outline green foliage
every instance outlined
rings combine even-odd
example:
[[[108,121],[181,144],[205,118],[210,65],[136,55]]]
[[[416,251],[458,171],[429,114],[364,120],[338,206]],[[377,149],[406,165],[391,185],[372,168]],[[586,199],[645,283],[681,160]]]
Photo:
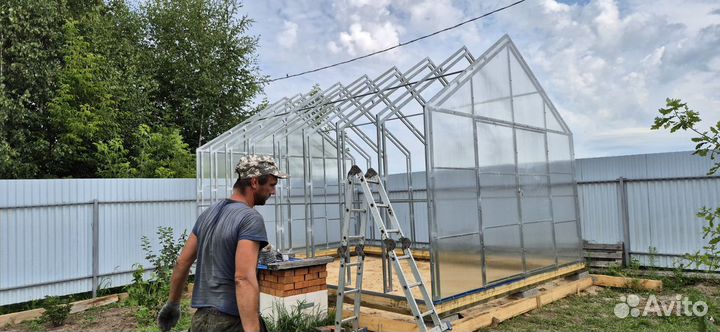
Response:
[[[173,229],[170,227],[158,227],[157,233],[160,247],[159,253],[155,253],[151,242],[148,237],[143,236],[141,246],[146,255],[145,258],[156,268],[148,279],[144,278],[144,268],[139,264],[134,265],[135,270],[133,273],[133,283],[126,288],[128,295],[128,299],[126,303],[131,306],[138,306],[136,313],[136,317],[140,325],[153,325],[158,312],[168,299],[173,268],[187,238],[187,234],[185,231],[176,241],[173,237]]]
[[[652,129],[670,129],[670,133],[679,130],[690,130],[697,135],[690,140],[696,143],[694,154],[716,160],[720,152],[720,121],[706,130],[701,130],[697,128],[701,121],[699,113],[691,109],[679,99],[668,99],[666,101],[666,107],[658,110],[661,116],[655,118]],[[720,208],[712,209],[704,207],[698,212],[697,217],[702,219],[706,223],[703,227],[703,238],[709,242],[701,250],[688,254],[684,257],[698,269],[704,267],[714,271],[720,269],[720,221]],[[720,171],[720,161],[716,161],[710,169],[707,174],[712,175]]]
[[[255,55],[257,39],[246,34],[252,20],[237,15],[239,4],[230,0],[151,0],[132,10],[127,0],[77,1],[8,0],[0,2],[0,178],[105,177],[194,177],[193,149],[230,128],[258,110],[249,103],[261,90]]]
[[[66,300],[61,300],[57,297],[51,296],[46,296],[45,300],[42,306],[45,310],[41,316],[40,320],[43,322],[47,322],[55,327],[63,325],[67,319],[69,315],[72,305]]]
[[[149,62],[158,85],[154,95],[159,117],[166,123],[172,123],[182,130],[184,139],[193,149],[230,128],[246,117],[250,99],[262,90],[257,78],[256,56],[257,38],[245,35],[252,21],[238,13],[239,5],[233,0],[149,0],[144,6],[148,27]]]
[[[273,315],[267,317],[263,317],[268,331],[273,332],[293,331],[304,332],[309,332],[316,331],[316,327],[334,325],[334,319],[335,315],[334,311],[329,311],[327,315],[319,312],[304,313],[302,309],[305,307],[306,302],[302,301],[298,301],[298,303],[289,310],[281,303],[277,302],[273,303],[272,308]]]

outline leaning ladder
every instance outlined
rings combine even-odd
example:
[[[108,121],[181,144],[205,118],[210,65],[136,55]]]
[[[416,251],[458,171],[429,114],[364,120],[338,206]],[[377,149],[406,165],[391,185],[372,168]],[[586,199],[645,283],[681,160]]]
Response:
[[[450,323],[441,320],[430,297],[428,290],[419,272],[417,265],[410,248],[411,240],[404,236],[389,199],[376,171],[370,168],[364,176],[361,169],[354,164],[350,170],[346,181],[344,221],[342,229],[341,245],[338,252],[341,261],[338,282],[336,308],[335,331],[340,332],[344,323],[352,322],[354,332],[360,330],[359,323],[363,272],[365,253],[364,253],[366,222],[364,216],[360,216],[360,222],[359,235],[349,235],[349,226],[352,213],[370,213],[378,229],[400,283],[417,325],[420,331],[446,331],[452,328]],[[352,298],[354,306],[353,315],[343,319],[343,309],[344,297],[350,294],[355,294]],[[421,312],[412,292],[414,288],[418,288],[422,295],[427,311]],[[357,207],[353,199],[353,189],[355,185],[360,186],[364,200]],[[414,277],[415,282],[409,283],[401,262],[406,260]],[[349,279],[351,266],[357,268],[355,288],[347,288],[346,284],[352,283]],[[352,262],[349,247],[352,242],[356,243],[355,249],[356,261]],[[424,318],[429,316],[433,320],[434,327],[430,329],[425,325]],[[380,208],[386,209],[388,217],[388,225],[386,225],[380,213]],[[371,185],[375,185],[380,197],[380,202],[376,202]],[[398,243],[403,252],[402,256],[396,254],[395,249]]]

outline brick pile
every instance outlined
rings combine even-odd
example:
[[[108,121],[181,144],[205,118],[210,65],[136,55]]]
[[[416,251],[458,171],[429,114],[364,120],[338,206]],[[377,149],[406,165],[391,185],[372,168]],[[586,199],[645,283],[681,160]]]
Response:
[[[327,275],[326,268],[326,264],[316,266],[304,267],[272,271],[273,270],[261,270],[259,280],[260,291],[267,294],[279,297],[285,297],[313,292],[327,289],[326,279]]]

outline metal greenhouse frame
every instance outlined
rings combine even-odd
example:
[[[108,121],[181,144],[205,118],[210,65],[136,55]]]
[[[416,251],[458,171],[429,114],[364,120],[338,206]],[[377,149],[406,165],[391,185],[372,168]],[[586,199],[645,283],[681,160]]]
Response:
[[[291,179],[281,181],[273,201],[258,208],[265,218],[270,242],[282,251],[301,251],[313,257],[318,249],[334,249],[339,245],[344,193],[343,179],[352,164],[376,169],[389,192],[398,219],[416,247],[430,249],[433,300],[446,299],[582,260],[579,219],[572,141],[572,134],[508,36],[504,36],[477,59],[464,47],[438,64],[426,58],[405,71],[393,67],[374,78],[363,76],[347,84],[335,84],[324,90],[316,90],[277,101],[233,128],[197,149],[197,198],[199,211],[230,194],[235,180],[234,165],[245,154],[273,155]],[[367,238],[378,240],[372,224],[368,221]]]

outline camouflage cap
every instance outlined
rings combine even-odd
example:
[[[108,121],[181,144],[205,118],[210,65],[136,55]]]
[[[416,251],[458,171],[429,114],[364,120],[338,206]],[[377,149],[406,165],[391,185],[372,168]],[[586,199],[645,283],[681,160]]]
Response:
[[[289,177],[288,175],[280,171],[275,161],[271,156],[255,155],[248,155],[240,158],[240,159],[235,168],[236,172],[241,179],[256,177],[264,175],[274,175],[275,177],[284,179]]]

